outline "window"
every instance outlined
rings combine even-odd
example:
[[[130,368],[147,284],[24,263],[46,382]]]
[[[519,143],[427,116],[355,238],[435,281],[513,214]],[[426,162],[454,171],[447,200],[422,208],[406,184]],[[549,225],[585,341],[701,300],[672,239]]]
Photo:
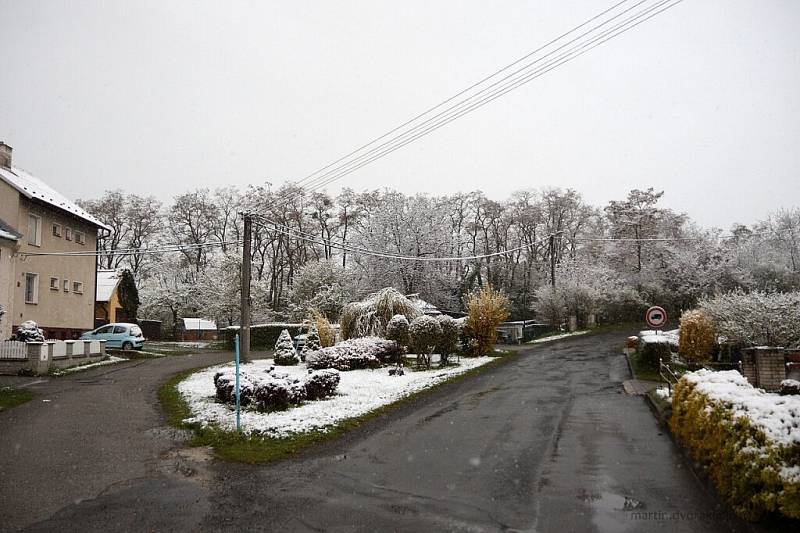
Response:
[[[63,291],[65,292],[69,292],[69,280],[65,279],[63,281]]]
[[[29,214],[28,221],[28,244],[39,247],[41,244],[41,217],[37,216],[38,215]]]
[[[38,303],[38,274],[32,273],[25,273],[25,303],[32,304]]]
[[[83,292],[83,283],[75,281],[73,283],[73,292],[75,293],[82,294]]]
[[[114,334],[121,334],[126,333],[126,328],[123,326],[121,326],[117,325],[119,326],[114,326],[113,331]]]
[[[100,328],[95,331],[95,334],[103,334],[110,333],[112,329],[113,326],[109,325]]]
[[[75,242],[79,244],[85,244],[85,237],[84,233],[75,231]]]
[[[59,278],[55,277],[51,277],[50,280],[50,289],[53,290],[59,290]]]
[[[131,336],[140,337],[142,336],[142,331],[139,327],[134,325],[135,326],[131,326],[130,331]]]
[[[62,229],[60,224],[56,224],[55,222],[52,226],[52,230],[53,236],[57,237],[61,237],[62,235]]]
[[[72,229],[68,227],[66,228],[65,229],[65,239],[68,240],[72,240]]]

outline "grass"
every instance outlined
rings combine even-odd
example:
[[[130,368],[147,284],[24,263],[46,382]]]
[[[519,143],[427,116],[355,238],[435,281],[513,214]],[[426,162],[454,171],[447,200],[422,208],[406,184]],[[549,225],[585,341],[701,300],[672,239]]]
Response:
[[[224,343],[221,341],[201,341],[209,343],[203,347],[194,347],[182,346],[183,342],[151,341],[145,341],[144,350],[152,356],[182,356],[192,354],[222,351],[224,350]]]
[[[639,355],[635,352],[628,356],[629,358],[635,379],[654,381],[662,381],[659,370],[644,364],[640,359]]]
[[[511,359],[512,351],[506,356],[497,356],[495,360],[448,379],[424,390],[412,394],[360,416],[347,419],[342,421],[327,431],[316,431],[300,433],[288,438],[279,438],[259,436],[249,436],[232,431],[227,431],[214,427],[202,428],[184,424],[183,420],[191,416],[191,411],[177,389],[178,384],[190,375],[203,369],[194,369],[173,375],[159,390],[158,396],[167,418],[168,423],[175,427],[194,430],[194,435],[189,444],[193,446],[211,446],[219,458],[251,464],[259,464],[291,457],[307,447],[332,440],[370,420],[386,415],[423,397],[430,394],[441,386],[475,376]]]
[[[35,395],[31,391],[24,389],[16,389],[9,387],[0,388],[0,412],[2,412],[25,403],[33,399]]]
[[[660,420],[667,423],[672,413],[672,404],[658,395],[655,390],[651,390],[647,394],[652,404],[658,412],[658,416]]]

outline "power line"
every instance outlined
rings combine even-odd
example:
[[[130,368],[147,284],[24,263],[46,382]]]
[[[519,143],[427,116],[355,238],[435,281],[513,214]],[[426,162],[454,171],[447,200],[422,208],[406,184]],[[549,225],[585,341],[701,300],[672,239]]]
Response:
[[[121,250],[121,249],[105,251],[100,250],[96,251],[66,252],[18,252],[17,255],[24,259],[25,257],[32,256],[38,257],[42,256],[79,257],[122,256],[127,256],[157,254],[188,251],[203,248],[207,248],[220,247],[230,245],[242,244],[244,242],[240,240],[238,241],[218,241],[190,244],[180,244],[149,248],[132,248]]]
[[[507,82],[475,102],[470,102],[474,96],[464,100],[398,136],[339,166],[314,179],[315,188],[319,188],[339,179],[427,134],[517,88],[572,60],[615,37],[633,28],[683,1],[663,0],[638,12],[624,21],[577,45],[558,57],[548,61],[545,65],[531,72],[525,73]],[[643,3],[639,3],[618,14],[577,38],[570,41],[544,56],[546,57],[587,35],[593,31]],[[525,67],[482,90],[480,94],[525,70]],[[437,118],[455,111],[455,114],[446,116],[425,129],[419,130]],[[540,59],[530,64],[532,65],[545,58]],[[467,106],[458,109],[463,103]]]

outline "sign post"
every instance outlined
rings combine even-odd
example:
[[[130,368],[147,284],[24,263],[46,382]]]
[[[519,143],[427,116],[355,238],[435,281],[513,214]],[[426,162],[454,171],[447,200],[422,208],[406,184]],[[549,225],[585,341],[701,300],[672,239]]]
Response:
[[[235,393],[236,415],[236,426],[237,432],[241,432],[240,411],[240,373],[239,369],[240,359],[240,341],[238,333],[235,337]]]
[[[646,311],[645,318],[648,326],[658,331],[667,323],[668,317],[666,312],[661,306],[652,306]]]

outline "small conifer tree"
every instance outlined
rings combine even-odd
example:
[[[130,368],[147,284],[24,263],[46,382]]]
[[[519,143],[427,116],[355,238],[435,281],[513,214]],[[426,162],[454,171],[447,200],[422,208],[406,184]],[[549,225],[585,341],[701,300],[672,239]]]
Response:
[[[298,364],[300,360],[294,347],[288,330],[283,329],[280,334],[275,344],[274,363],[277,365],[282,365],[286,366]]]

